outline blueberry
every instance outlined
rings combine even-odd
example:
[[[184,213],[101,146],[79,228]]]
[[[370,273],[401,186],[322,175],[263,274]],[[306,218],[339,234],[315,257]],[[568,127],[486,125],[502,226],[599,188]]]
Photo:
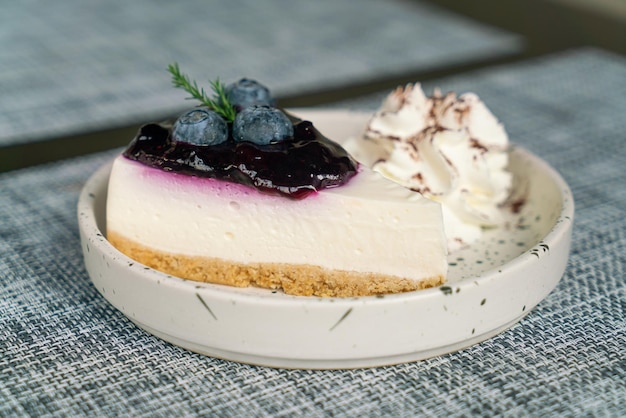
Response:
[[[238,113],[233,124],[233,137],[235,141],[240,142],[246,141],[262,145],[279,142],[292,137],[294,133],[293,125],[289,119],[283,112],[278,109],[267,106],[254,106],[245,109]]]
[[[224,89],[232,105],[239,111],[251,106],[275,106],[275,101],[268,88],[254,80],[243,78],[235,83],[229,85]]]
[[[216,145],[226,141],[228,137],[228,127],[226,121],[219,115],[208,108],[203,107],[201,108],[195,108],[183,114],[178,118],[173,127],[173,136],[176,141],[202,146]]]

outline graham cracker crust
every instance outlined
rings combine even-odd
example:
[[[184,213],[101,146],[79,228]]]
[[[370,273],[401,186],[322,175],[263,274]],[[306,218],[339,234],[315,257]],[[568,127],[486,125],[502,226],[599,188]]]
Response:
[[[288,294],[300,296],[343,297],[369,296],[414,291],[439,286],[446,280],[441,276],[426,278],[420,281],[386,275],[326,269],[318,266],[303,264],[259,263],[238,263],[215,258],[173,254],[152,249],[132,241],[113,231],[107,231],[107,240],[122,253],[137,261],[161,272],[189,280],[240,287],[256,287],[283,291]]]

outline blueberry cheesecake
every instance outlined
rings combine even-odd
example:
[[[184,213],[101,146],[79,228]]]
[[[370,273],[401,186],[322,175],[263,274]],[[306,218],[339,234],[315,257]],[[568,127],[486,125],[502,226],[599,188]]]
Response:
[[[184,279],[240,287],[256,287],[279,290],[292,295],[342,297],[375,295],[412,291],[440,285],[445,282],[447,263],[441,205],[391,181],[354,160],[340,145],[323,136],[310,121],[301,120],[278,108],[268,89],[255,81],[244,79],[226,86],[217,81],[212,83],[213,93],[211,98],[173,64],[170,68],[174,86],[183,88],[202,104],[185,112],[171,123],[145,124],[122,154],[114,160],[109,182],[107,204],[107,239],[122,253],[150,267]]]

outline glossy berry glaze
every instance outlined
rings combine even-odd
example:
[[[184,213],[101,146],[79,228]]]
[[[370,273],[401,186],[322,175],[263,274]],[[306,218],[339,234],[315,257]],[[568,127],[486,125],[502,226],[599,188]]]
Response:
[[[232,138],[232,128],[229,139],[220,145],[200,146],[176,141],[171,135],[171,126],[156,124],[148,124],[143,126],[124,152],[125,157],[159,169],[193,176],[213,178],[254,187],[260,192],[300,199],[323,189],[341,186],[357,173],[357,163],[342,147],[320,134],[309,121],[295,120],[294,125],[294,137],[275,144],[259,145],[248,142],[235,142]]]

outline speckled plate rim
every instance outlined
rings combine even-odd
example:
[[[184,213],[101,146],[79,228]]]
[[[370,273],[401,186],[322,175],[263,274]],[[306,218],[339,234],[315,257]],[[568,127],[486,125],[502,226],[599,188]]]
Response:
[[[171,343],[195,352],[227,360],[272,367],[310,369],[332,369],[373,367],[420,360],[456,351],[490,338],[517,323],[554,289],[564,272],[569,253],[574,212],[574,203],[569,188],[558,173],[542,160],[517,146],[511,153],[512,158],[523,160],[533,171],[537,180],[531,187],[551,187],[556,191],[554,203],[561,207],[548,233],[518,256],[505,263],[434,289],[380,297],[334,298],[298,297],[261,289],[243,289],[193,282],[170,276],[142,265],[120,253],[108,243],[104,234],[106,191],[111,164],[107,164],[94,173],[84,186],[78,201],[78,222],[86,268],[95,287],[111,304],[144,330]],[[316,123],[331,120],[342,121],[343,126],[353,120],[362,120],[363,114],[340,110],[304,110],[299,113]]]

